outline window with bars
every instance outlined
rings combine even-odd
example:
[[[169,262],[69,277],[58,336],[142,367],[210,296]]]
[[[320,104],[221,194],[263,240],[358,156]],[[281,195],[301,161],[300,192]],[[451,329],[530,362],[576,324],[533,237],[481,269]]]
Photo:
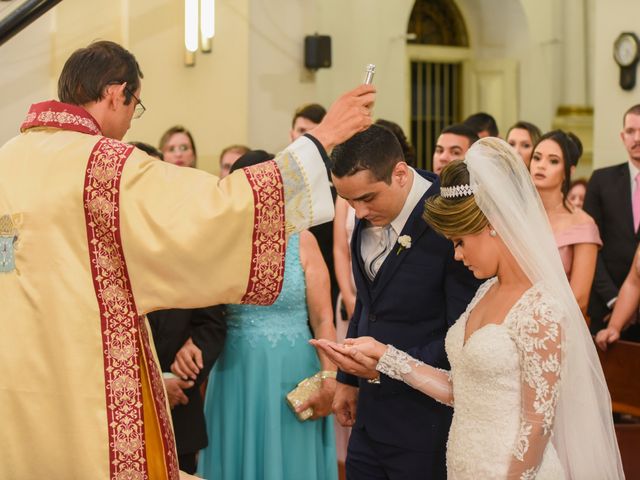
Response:
[[[411,139],[416,151],[417,168],[432,170],[432,157],[436,142],[441,130],[445,127],[461,120],[461,81],[462,63],[442,63],[418,61],[411,61],[411,117],[410,121]]]

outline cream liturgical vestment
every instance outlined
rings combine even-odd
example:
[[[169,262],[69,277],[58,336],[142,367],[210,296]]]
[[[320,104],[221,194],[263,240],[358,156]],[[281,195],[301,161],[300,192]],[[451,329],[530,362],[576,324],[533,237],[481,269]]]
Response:
[[[97,122],[81,107],[51,101],[32,105],[19,135],[0,148],[0,479],[178,479],[178,469],[172,429],[163,385],[144,314],[157,309],[199,307],[224,303],[271,304],[277,296],[282,285],[286,234],[332,218],[333,208],[320,145],[311,137],[302,137],[272,161],[233,173],[223,180],[196,169],[181,168],[159,161],[124,143],[102,136]]]

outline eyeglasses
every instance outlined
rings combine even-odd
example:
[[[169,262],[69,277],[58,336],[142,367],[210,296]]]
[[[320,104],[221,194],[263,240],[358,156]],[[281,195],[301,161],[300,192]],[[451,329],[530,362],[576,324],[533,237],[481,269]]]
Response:
[[[125,86],[125,90],[135,99],[137,103],[135,107],[133,118],[134,119],[138,119],[143,115],[146,110],[146,109],[139,98],[128,88],[130,87]]]

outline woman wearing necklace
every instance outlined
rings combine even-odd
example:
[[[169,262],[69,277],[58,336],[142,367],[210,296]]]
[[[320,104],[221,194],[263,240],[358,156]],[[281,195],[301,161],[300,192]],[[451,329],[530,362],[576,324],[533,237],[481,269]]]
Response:
[[[567,196],[571,180],[571,175],[582,153],[582,146],[580,141],[575,135],[558,130],[554,130],[543,135],[534,148],[529,168],[532,180],[540,196],[549,220],[571,288],[582,311],[586,311],[595,271],[598,248],[602,246],[598,228],[591,216],[582,210],[574,207],[569,203]]]

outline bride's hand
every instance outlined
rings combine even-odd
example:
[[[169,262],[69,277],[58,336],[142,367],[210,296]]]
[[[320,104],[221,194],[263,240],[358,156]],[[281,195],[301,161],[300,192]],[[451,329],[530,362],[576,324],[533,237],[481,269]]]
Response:
[[[350,347],[352,352],[355,350],[363,355],[372,359],[376,362],[383,356],[387,349],[387,345],[380,342],[371,337],[365,336],[363,337],[345,339],[344,345]],[[357,357],[352,353],[350,354],[358,361]]]

